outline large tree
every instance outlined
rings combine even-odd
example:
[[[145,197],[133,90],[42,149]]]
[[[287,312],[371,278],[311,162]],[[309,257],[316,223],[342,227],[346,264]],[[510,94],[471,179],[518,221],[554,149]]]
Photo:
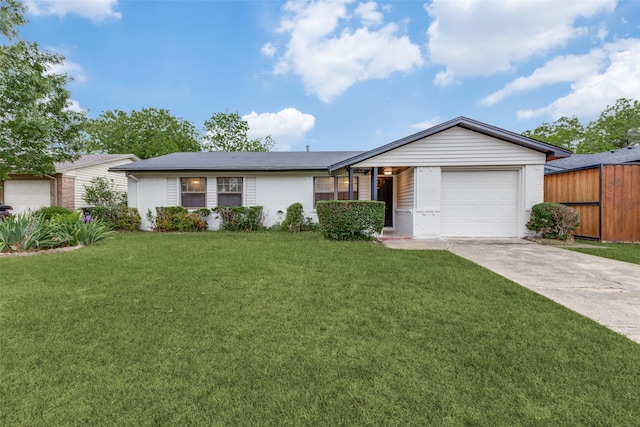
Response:
[[[585,135],[585,129],[576,116],[568,117],[564,116],[552,123],[543,123],[532,131],[526,130],[523,135],[566,149],[574,150],[577,145],[581,143]]]
[[[640,143],[640,101],[622,98],[616,101],[615,105],[607,107],[600,115],[598,119],[587,126],[586,134],[583,143],[578,145],[577,151],[583,153],[589,153],[600,152],[619,148],[623,148]]]
[[[174,116],[166,109],[145,108],[141,110],[128,113],[120,110],[112,110],[104,112],[96,119],[90,120],[87,126],[87,146],[89,151],[98,152],[128,154],[134,154],[143,159],[150,158],[175,152],[192,152],[201,151],[200,140],[201,136],[198,130],[191,122]]]
[[[0,179],[6,179],[10,173],[42,175],[55,172],[54,162],[73,160],[83,148],[79,136],[86,117],[83,113],[71,110],[70,92],[65,87],[72,80],[68,75],[51,73],[51,66],[62,64],[65,59],[60,55],[41,51],[37,44],[18,40],[14,41],[18,36],[17,26],[24,23],[24,13],[26,9],[22,4],[12,0],[0,0],[0,39],[5,38],[7,42],[0,45]]]
[[[18,1],[14,0],[2,0],[0,3],[0,34],[10,39],[18,36],[18,27],[25,24],[24,14],[26,7]]]
[[[248,122],[242,119],[237,112],[231,113],[227,112],[213,114],[211,118],[205,121],[205,135],[203,139],[203,148],[208,151],[213,151],[236,152],[242,151],[249,152],[261,152],[270,151],[275,144],[270,135],[259,139],[249,140],[248,135],[249,127]]]
[[[640,101],[623,98],[619,98],[613,106],[608,106],[600,115],[598,119],[589,123],[585,128],[576,116],[568,117],[563,117],[552,123],[544,123],[532,131],[528,130],[522,134],[563,148],[569,149],[581,154],[587,154],[606,151],[629,146],[640,143]]]

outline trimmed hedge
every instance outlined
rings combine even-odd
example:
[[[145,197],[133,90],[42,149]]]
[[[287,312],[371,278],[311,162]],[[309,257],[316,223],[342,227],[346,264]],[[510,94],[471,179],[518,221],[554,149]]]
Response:
[[[303,205],[297,202],[291,205],[287,208],[286,215],[285,219],[281,225],[281,229],[285,231],[295,232],[299,232],[303,230],[304,220]]]
[[[317,202],[316,209],[321,229],[325,237],[336,240],[370,240],[375,233],[381,233],[384,226],[384,213],[385,203],[381,201],[349,200],[326,200]]]
[[[544,238],[552,239],[565,240],[569,239],[569,233],[580,225],[580,219],[579,215],[574,209],[559,203],[545,202],[533,206],[530,221],[526,224],[528,229],[535,231]]]

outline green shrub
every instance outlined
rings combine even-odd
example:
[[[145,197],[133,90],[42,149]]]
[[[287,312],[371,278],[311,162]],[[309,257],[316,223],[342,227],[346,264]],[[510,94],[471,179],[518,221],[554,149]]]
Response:
[[[321,228],[319,223],[318,222],[314,222],[312,218],[310,217],[306,217],[302,226],[302,230],[305,231],[316,232],[321,231]]]
[[[217,207],[213,209],[221,223],[219,228],[226,231],[255,231],[264,229],[264,223],[263,206],[252,206],[250,207]]]
[[[130,208],[125,206],[120,208],[118,212],[117,219],[116,229],[124,231],[131,231],[131,232],[139,230],[141,223],[141,217],[137,208]]]
[[[20,213],[7,218],[0,223],[0,252],[20,252],[53,248],[76,244],[74,227],[64,222],[57,222],[56,219],[47,220],[42,216],[29,213]]]
[[[384,210],[385,204],[381,201],[366,201],[326,200],[317,202],[316,209],[318,216],[321,230],[325,237],[337,240],[369,240],[374,233],[380,233],[384,226]]]
[[[44,218],[45,220],[49,220],[56,216],[61,215],[65,215],[72,214],[73,211],[63,207],[59,206],[51,206],[47,207],[43,207],[38,210],[34,212],[34,215],[40,216]]]
[[[303,231],[304,222],[303,205],[300,203],[294,203],[287,208],[285,220],[281,223],[281,229],[285,231],[296,232]]]
[[[89,245],[104,239],[112,233],[111,229],[109,225],[99,220],[93,220],[89,222],[78,221],[75,235],[79,243],[83,245]]]
[[[92,220],[99,220],[114,230],[133,231],[138,230],[141,224],[141,218],[138,210],[121,204],[116,206],[97,206],[86,208]]]
[[[156,213],[155,218],[149,209],[147,217],[153,225],[154,231],[163,232],[170,232],[174,231],[185,232],[203,231],[207,229],[208,225],[201,214],[205,213],[199,210],[190,214],[186,208],[179,206],[172,206],[168,207],[156,207]]]
[[[579,214],[572,208],[558,203],[546,202],[533,206],[530,221],[526,224],[528,229],[535,231],[543,238],[566,240],[570,237],[568,234],[580,225],[580,219]]]
[[[89,185],[84,185],[85,189],[85,193],[82,199],[90,206],[113,207],[121,204],[126,204],[127,198],[126,192],[119,191],[113,179],[110,180],[105,177],[96,177],[91,180]]]

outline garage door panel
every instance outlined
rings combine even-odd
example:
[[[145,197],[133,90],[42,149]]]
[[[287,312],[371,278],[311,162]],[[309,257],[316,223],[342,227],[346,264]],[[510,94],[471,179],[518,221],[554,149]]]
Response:
[[[442,172],[441,228],[443,236],[454,237],[514,237],[517,233],[517,171],[467,171],[463,172]]]
[[[5,203],[13,207],[13,213],[18,213],[30,210],[36,210],[42,207],[50,206],[50,181],[30,180],[13,180],[4,182],[5,192]]]

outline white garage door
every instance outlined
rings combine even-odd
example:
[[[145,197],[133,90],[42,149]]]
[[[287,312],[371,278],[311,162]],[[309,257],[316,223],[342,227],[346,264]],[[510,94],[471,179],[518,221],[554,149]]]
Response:
[[[30,210],[36,210],[42,207],[50,206],[50,180],[9,180],[4,182],[5,203],[13,207],[13,214]]]
[[[441,231],[443,236],[450,237],[515,237],[517,233],[517,186],[518,178],[517,171],[480,171],[448,172],[444,171],[442,176]]]

